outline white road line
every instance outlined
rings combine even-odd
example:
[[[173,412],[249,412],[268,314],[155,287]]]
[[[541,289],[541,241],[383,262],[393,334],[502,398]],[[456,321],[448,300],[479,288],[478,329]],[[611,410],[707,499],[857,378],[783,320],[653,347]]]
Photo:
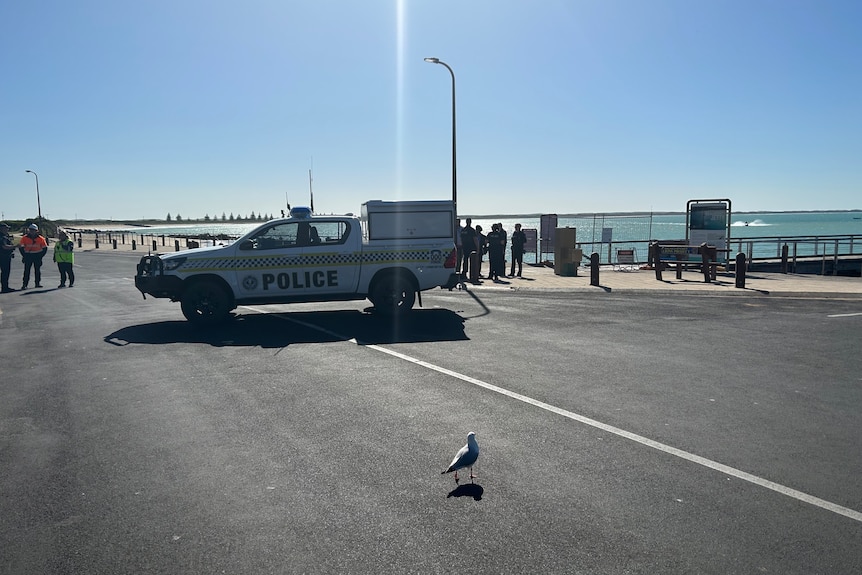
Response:
[[[853,313],[835,314],[827,315],[828,318],[852,317],[855,316],[862,316],[862,312],[855,312],[857,313]]]
[[[762,478],[740,470],[601,422],[477,379],[375,344],[368,344],[363,346],[457,379],[587,425],[697,464],[771,490],[781,494],[849,518],[862,523],[862,513]],[[310,323],[279,315],[279,319],[296,323],[341,339],[358,343],[355,339],[349,339],[342,335]],[[265,310],[248,307],[260,313],[269,313]]]

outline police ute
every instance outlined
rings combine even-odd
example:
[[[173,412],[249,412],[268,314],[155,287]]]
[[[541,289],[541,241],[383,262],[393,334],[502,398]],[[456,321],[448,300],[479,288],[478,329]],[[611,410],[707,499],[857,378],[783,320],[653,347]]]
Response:
[[[438,287],[451,287],[455,284],[454,209],[452,201],[374,201],[362,204],[360,216],[316,216],[307,208],[293,208],[288,217],[268,221],[228,245],[192,249],[181,252],[143,256],[137,266],[134,286],[144,294],[180,302],[183,315],[190,321],[201,324],[213,324],[225,321],[239,305],[369,299],[377,312],[390,315],[411,311],[419,292]]]

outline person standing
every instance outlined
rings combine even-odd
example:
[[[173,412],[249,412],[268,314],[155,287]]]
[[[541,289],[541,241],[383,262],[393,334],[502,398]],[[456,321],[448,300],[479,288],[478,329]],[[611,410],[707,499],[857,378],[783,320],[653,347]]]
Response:
[[[522,277],[522,270],[524,249],[527,240],[526,235],[521,229],[522,225],[518,222],[515,226],[515,230],[511,237],[511,249],[512,259],[511,268],[509,276],[514,278],[516,264],[517,262],[517,277]]]
[[[477,240],[477,275],[481,280],[481,272],[483,261],[483,256],[487,251],[487,241],[486,237],[482,232],[483,230],[481,226],[477,224],[475,228]]]
[[[9,281],[11,270],[11,260],[14,256],[14,243],[8,232],[10,228],[7,223],[0,223],[0,286],[2,286],[0,293],[8,293],[17,291],[9,286]]]
[[[498,263],[499,269],[498,267],[497,275],[504,278],[506,274],[506,268],[505,251],[508,241],[508,235],[503,226],[502,222],[497,222],[498,230],[500,234],[501,251]]]
[[[42,260],[47,251],[47,241],[39,232],[38,226],[34,223],[30,223],[26,233],[21,239],[19,250],[22,256],[24,267],[23,282],[22,289],[27,289],[29,281],[31,268],[34,268],[35,284],[35,288],[41,288],[41,272]]]
[[[489,259],[489,274],[488,278],[494,281],[498,281],[500,276],[500,261],[503,257],[503,244],[501,244],[502,236],[500,232],[500,224],[492,224],[492,230],[487,235],[487,240]]]
[[[68,287],[73,287],[75,279],[73,268],[74,260],[74,242],[68,236],[64,230],[59,230],[59,241],[55,243],[54,249],[53,260],[57,264],[61,279],[58,288],[64,288],[68,278]]]
[[[456,241],[456,268],[455,273],[460,275],[461,271],[463,258],[463,252],[461,238],[461,232],[465,229],[461,225],[461,221],[459,217],[456,221],[456,227],[457,231],[455,239]]]
[[[462,253],[463,259],[461,269],[462,279],[469,279],[470,269],[470,261],[477,248],[477,243],[476,232],[472,225],[472,218],[466,218],[465,227],[461,229],[460,235],[462,247]]]

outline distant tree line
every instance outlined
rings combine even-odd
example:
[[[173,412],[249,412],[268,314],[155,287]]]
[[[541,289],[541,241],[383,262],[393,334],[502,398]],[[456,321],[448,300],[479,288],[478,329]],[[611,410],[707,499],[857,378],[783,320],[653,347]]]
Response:
[[[223,212],[220,217],[216,216],[211,217],[208,213],[202,218],[185,218],[179,213],[172,216],[169,212],[166,217],[166,222],[223,222],[227,223],[240,222],[258,222],[267,221],[273,219],[273,215],[256,214],[252,212],[247,216],[243,217],[241,214],[235,215],[232,213],[228,216]]]

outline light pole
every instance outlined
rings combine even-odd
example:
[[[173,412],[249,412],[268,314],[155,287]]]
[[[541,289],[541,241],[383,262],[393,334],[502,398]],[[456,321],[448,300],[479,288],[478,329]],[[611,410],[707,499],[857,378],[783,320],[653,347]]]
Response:
[[[452,78],[452,192],[453,210],[457,219],[457,183],[456,160],[456,109],[455,86],[455,76],[453,70],[449,65],[437,58],[424,58],[424,62],[439,64],[447,68]],[[456,235],[459,231],[455,229]]]
[[[29,170],[25,170],[26,173],[31,173],[35,176],[36,180],[37,205],[38,211],[38,217],[40,224],[42,219],[41,208],[40,198],[39,193],[39,187],[38,176],[35,171]]]

